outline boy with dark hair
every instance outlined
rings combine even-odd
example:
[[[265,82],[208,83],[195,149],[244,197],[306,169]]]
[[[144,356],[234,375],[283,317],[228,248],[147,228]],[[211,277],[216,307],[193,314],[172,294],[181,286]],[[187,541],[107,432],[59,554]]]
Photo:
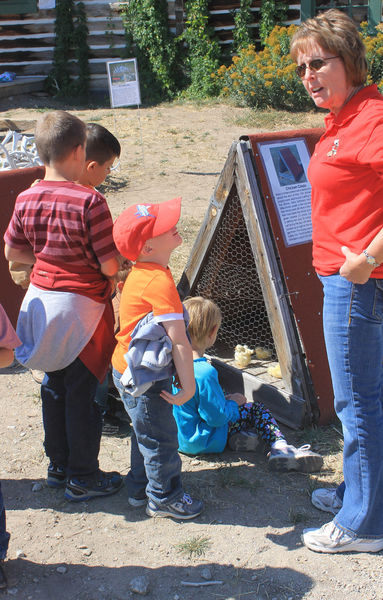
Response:
[[[172,414],[172,404],[182,404],[194,395],[195,387],[191,346],[187,337],[182,304],[169,268],[168,263],[172,251],[183,242],[176,226],[180,216],[181,198],[176,199],[160,204],[142,204],[129,207],[116,220],[113,231],[115,242],[122,255],[135,263],[127,277],[122,293],[120,307],[120,330],[117,336],[117,345],[112,359],[113,369],[113,379],[131,419],[134,430],[131,437],[131,465],[126,480],[129,496],[129,503],[134,506],[146,505],[147,514],[154,517],[171,517],[182,520],[194,518],[202,511],[203,503],[184,493],[181,478],[181,462],[178,452],[177,427]],[[123,383],[128,365],[127,354],[136,331],[145,320],[144,327],[154,346],[167,345],[180,385],[177,395],[171,395],[172,369],[163,368],[156,359],[161,352],[152,351],[148,364],[148,378],[140,389],[130,392]],[[145,363],[136,353],[138,368]]]
[[[92,161],[101,167],[108,161],[112,161],[109,167],[111,167],[115,159],[120,157],[121,149],[120,143],[114,135],[104,127],[95,123],[89,123],[86,127],[86,161]]]
[[[4,237],[6,243],[5,254],[7,259],[32,264],[31,282],[21,307],[17,328],[22,344],[16,351],[16,358],[27,367],[45,371],[41,392],[46,453],[50,460],[47,482],[50,487],[66,487],[65,497],[73,502],[114,493],[122,486],[122,478],[117,472],[105,473],[99,469],[98,458],[102,425],[101,414],[94,400],[97,383],[105,378],[114,346],[113,333],[113,313],[110,300],[111,286],[108,278],[114,276],[118,268],[117,252],[112,235],[112,220],[105,198],[96,191],[74,183],[83,173],[85,162],[85,123],[62,110],[42,116],[36,126],[35,141],[46,168],[45,178],[18,196],[10,223]]]

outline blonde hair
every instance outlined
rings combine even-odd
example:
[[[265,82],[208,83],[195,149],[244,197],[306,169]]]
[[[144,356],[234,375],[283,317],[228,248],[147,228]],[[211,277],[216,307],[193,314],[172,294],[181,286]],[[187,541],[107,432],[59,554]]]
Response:
[[[222,321],[222,315],[220,309],[213,301],[199,296],[187,298],[184,302],[184,304],[189,314],[190,321],[189,322],[188,331],[192,340],[198,343],[203,343],[207,337],[212,331],[215,326],[220,326]]]
[[[330,9],[311,19],[304,21],[293,36],[290,45],[290,54],[294,61],[297,62],[298,53],[307,51],[313,43],[317,44],[324,50],[341,59],[344,65],[348,82],[354,86],[359,86],[365,84],[367,76],[367,71],[366,50],[355,23],[345,13],[335,9]]]

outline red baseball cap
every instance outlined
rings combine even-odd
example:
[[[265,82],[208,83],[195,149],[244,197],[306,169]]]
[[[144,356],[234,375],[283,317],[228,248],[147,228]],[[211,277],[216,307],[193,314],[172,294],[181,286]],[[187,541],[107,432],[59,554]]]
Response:
[[[132,261],[136,261],[144,245],[147,240],[165,233],[174,227],[179,220],[181,209],[181,197],[176,198],[159,204],[136,204],[129,207],[116,219],[113,228],[113,237],[117,248],[122,256]]]

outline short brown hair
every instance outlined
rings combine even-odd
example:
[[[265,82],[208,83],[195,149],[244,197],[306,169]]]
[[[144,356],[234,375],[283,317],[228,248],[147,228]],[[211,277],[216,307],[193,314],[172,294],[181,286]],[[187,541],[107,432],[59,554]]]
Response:
[[[345,13],[335,9],[330,9],[311,19],[304,21],[293,36],[290,45],[290,53],[294,61],[297,62],[298,53],[307,50],[312,42],[317,43],[322,49],[340,57],[344,65],[348,82],[354,86],[359,86],[365,84],[367,76],[367,71],[366,50],[355,23]]]
[[[101,165],[115,157],[119,157],[121,152],[121,147],[119,142],[115,136],[111,132],[101,125],[94,123],[89,123],[86,127],[86,161],[91,160],[96,162]]]
[[[40,117],[36,124],[35,135],[35,142],[39,156],[45,165],[49,165],[53,162],[59,161],[64,159],[78,146],[84,146],[86,135],[86,128],[85,123],[75,116],[60,110],[47,113]]]
[[[204,341],[216,325],[221,326],[222,316],[220,309],[213,301],[199,296],[187,298],[184,302],[184,304],[189,314],[190,322],[189,320],[188,331],[192,340],[200,343]]]

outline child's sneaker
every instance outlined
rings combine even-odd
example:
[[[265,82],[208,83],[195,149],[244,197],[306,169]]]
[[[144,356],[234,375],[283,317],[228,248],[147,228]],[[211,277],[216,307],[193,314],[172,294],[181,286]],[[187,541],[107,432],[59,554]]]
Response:
[[[323,457],[319,454],[311,451],[311,446],[308,444],[304,445],[299,448],[287,444],[284,446],[276,448],[272,448],[268,456],[270,469],[278,471],[288,471],[293,470],[308,473],[318,471],[320,470],[323,464]]]
[[[203,506],[202,501],[192,499],[188,494],[184,493],[182,498],[170,504],[163,506],[158,506],[151,500],[148,501],[146,511],[146,515],[154,517],[171,517],[180,520],[187,520],[198,516],[202,512]]]
[[[254,451],[257,447],[259,443],[259,439],[257,434],[252,431],[239,431],[238,433],[234,433],[228,437],[228,445],[231,450],[236,451]]]
[[[342,507],[343,503],[341,499],[337,496],[337,488],[318,488],[312,492],[311,500],[313,505],[320,510],[331,513],[336,515]]]
[[[145,495],[145,498],[142,498],[128,497],[128,502],[131,506],[136,508],[141,507],[146,505],[148,501],[147,497]]]
[[[67,486],[65,492],[65,498],[71,501],[83,501],[98,497],[110,495],[116,493],[123,486],[123,479],[119,473],[115,472],[104,472],[99,470],[96,475],[92,478],[83,479],[72,477],[68,480]]]
[[[57,488],[61,488],[66,485],[67,479],[66,469],[62,467],[58,466],[51,462],[48,467],[47,478],[46,482],[48,487]]]

